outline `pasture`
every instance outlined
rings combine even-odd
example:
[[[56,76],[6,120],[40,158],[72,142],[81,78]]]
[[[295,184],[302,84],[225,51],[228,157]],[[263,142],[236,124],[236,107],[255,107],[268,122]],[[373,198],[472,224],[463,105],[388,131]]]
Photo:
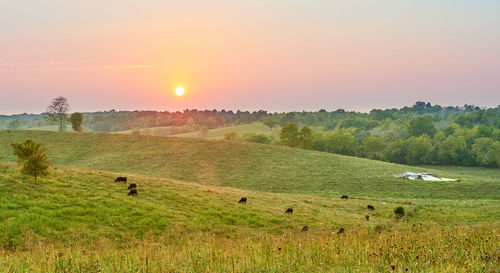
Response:
[[[497,272],[499,268],[499,253],[500,182],[498,169],[423,166],[411,167],[345,156],[267,145],[224,141],[111,134],[83,133],[65,133],[0,130],[0,268],[6,272],[47,271],[68,272],[245,272],[439,272]],[[45,144],[54,165],[49,176],[40,179],[40,185],[34,185],[31,177],[21,174],[8,144],[31,137]],[[461,178],[459,182],[413,181],[395,178],[391,174],[408,170],[435,172],[443,176]],[[395,219],[393,210],[401,205],[408,212],[403,219]],[[137,183],[138,196],[127,196],[128,183]],[[127,184],[114,182],[116,176],[128,176]],[[293,215],[285,215],[286,208],[294,208]],[[247,204],[237,203],[243,197],[247,197]],[[346,201],[340,198],[342,194],[350,195]],[[368,210],[366,205],[374,205],[375,211]],[[340,228],[345,228],[344,234],[336,234]],[[306,224],[309,231],[300,232]]]
[[[246,134],[263,134],[269,136],[273,136],[279,139],[279,133],[280,129],[279,127],[271,129],[262,123],[260,122],[253,122],[255,123],[238,125],[229,126],[218,128],[208,130],[207,139],[223,139],[225,133],[230,132],[236,132],[240,137]],[[178,134],[174,136],[180,137],[193,138],[199,138],[199,132],[193,132],[189,133]]]

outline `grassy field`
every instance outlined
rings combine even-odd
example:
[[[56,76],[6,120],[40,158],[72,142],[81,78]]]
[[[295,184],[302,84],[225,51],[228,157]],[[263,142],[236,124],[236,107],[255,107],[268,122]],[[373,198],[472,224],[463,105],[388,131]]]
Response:
[[[279,137],[279,128],[270,129],[261,122],[254,122],[256,123],[230,126],[208,130],[207,139],[223,139],[226,132],[236,132],[240,136],[251,133],[256,134],[264,134],[268,136]],[[163,127],[155,127],[121,131],[115,132],[113,133],[124,134],[132,134],[133,132],[137,132],[137,134],[155,136],[173,136],[185,138],[200,138],[199,131],[187,133],[175,134],[171,134],[171,131],[175,129],[175,126],[165,126]]]
[[[0,131],[0,161],[16,161],[9,146],[11,142],[32,138],[43,142],[49,150],[49,156],[54,164],[116,172],[129,173],[168,178],[209,185],[227,186],[244,189],[283,193],[309,193],[329,195],[337,195],[344,194],[377,197],[421,198],[442,199],[500,199],[499,193],[491,190],[499,186],[500,169],[492,170],[481,176],[457,172],[452,169],[434,170],[433,167],[419,168],[326,153],[260,144],[231,142],[219,140],[208,140],[111,134],[85,133],[64,133],[25,131]],[[393,177],[392,175],[408,170],[419,171],[433,171],[445,177],[460,178],[461,182],[446,182],[412,181]]]
[[[411,167],[345,156],[268,145],[208,140],[112,134],[80,133],[65,133],[0,130],[0,272],[306,272],[498,272],[500,259],[499,242],[500,222],[500,174],[498,169],[423,166]],[[8,144],[27,138],[45,142],[54,165],[49,176],[42,178],[39,185],[34,185],[32,178],[21,174]],[[429,170],[444,176],[460,178],[459,182],[419,182],[393,178],[392,174],[407,170]],[[113,182],[117,175],[124,175],[138,185],[138,196],[127,196],[127,184]],[[393,210],[403,205],[408,215],[401,220],[395,220]],[[284,210],[290,207],[294,208],[294,215],[285,215]],[[242,196],[249,198],[246,205],[237,203]],[[349,200],[340,200],[340,194],[349,194]],[[375,205],[375,211],[366,210],[368,204]],[[336,234],[340,227],[346,228],[344,234]],[[310,228],[306,233],[300,231],[305,224]],[[370,221],[365,220],[364,215],[370,215]]]
[[[113,132],[111,133],[122,134],[138,134],[142,135],[161,136],[167,136],[171,135],[171,130],[176,128],[174,127],[176,126],[159,126],[161,127],[142,128]]]
[[[244,136],[242,135],[250,133],[259,134],[265,134],[263,135],[278,137],[280,128],[275,128],[271,130],[271,129],[260,122],[254,122],[256,123],[231,126],[213,129],[209,130],[207,135],[207,139],[223,139],[226,132],[236,132],[240,136]],[[174,136],[192,138],[199,138],[199,132],[192,132],[190,133],[178,134]]]

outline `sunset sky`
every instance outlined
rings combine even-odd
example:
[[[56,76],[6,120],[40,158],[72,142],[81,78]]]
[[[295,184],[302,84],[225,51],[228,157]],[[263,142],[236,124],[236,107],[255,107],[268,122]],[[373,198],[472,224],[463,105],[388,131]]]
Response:
[[[53,97],[64,96],[69,99],[72,111],[127,110],[158,110],[207,109],[288,111],[344,109],[366,111],[375,108],[399,107],[423,100],[442,105],[475,104],[481,106],[496,106],[500,104],[500,1],[496,0],[342,0],[247,0],[177,1],[155,0],[2,0],[0,4],[0,114],[43,112]],[[181,97],[175,96],[174,89],[183,85],[186,93]]]

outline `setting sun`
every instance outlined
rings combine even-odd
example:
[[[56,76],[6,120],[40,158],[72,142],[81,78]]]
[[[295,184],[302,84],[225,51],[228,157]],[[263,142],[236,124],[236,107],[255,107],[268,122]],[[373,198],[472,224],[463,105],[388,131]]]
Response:
[[[175,93],[177,96],[181,96],[184,95],[184,91],[185,92],[183,87],[178,87],[175,89]]]

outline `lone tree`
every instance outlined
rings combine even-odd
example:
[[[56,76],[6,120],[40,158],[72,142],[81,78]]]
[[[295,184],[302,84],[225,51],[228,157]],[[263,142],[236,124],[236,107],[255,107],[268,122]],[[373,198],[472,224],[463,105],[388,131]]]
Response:
[[[47,175],[50,164],[47,158],[46,148],[42,147],[42,143],[33,141],[32,139],[27,139],[26,141],[19,143],[12,143],[11,146],[13,150],[14,155],[16,155],[18,159],[18,163],[22,164],[22,173],[34,176],[35,184],[37,184],[37,177]]]
[[[72,125],[72,127],[73,131],[80,132],[82,131],[83,113],[76,112],[72,114],[69,119]]]
[[[268,126],[271,130],[279,125],[279,123],[278,119],[272,116],[268,115],[261,118],[261,122],[262,121],[264,125]]]
[[[65,120],[66,122],[67,118],[67,113],[69,109],[69,104],[66,98],[61,96],[60,97],[54,98],[49,106],[48,105],[47,112],[47,119],[50,121],[59,123],[59,131],[62,132],[63,130],[63,125]]]
[[[281,129],[280,134],[280,142],[284,145],[291,147],[296,147],[298,146],[300,141],[299,136],[299,132],[298,127],[296,123],[291,122],[287,124]]]

